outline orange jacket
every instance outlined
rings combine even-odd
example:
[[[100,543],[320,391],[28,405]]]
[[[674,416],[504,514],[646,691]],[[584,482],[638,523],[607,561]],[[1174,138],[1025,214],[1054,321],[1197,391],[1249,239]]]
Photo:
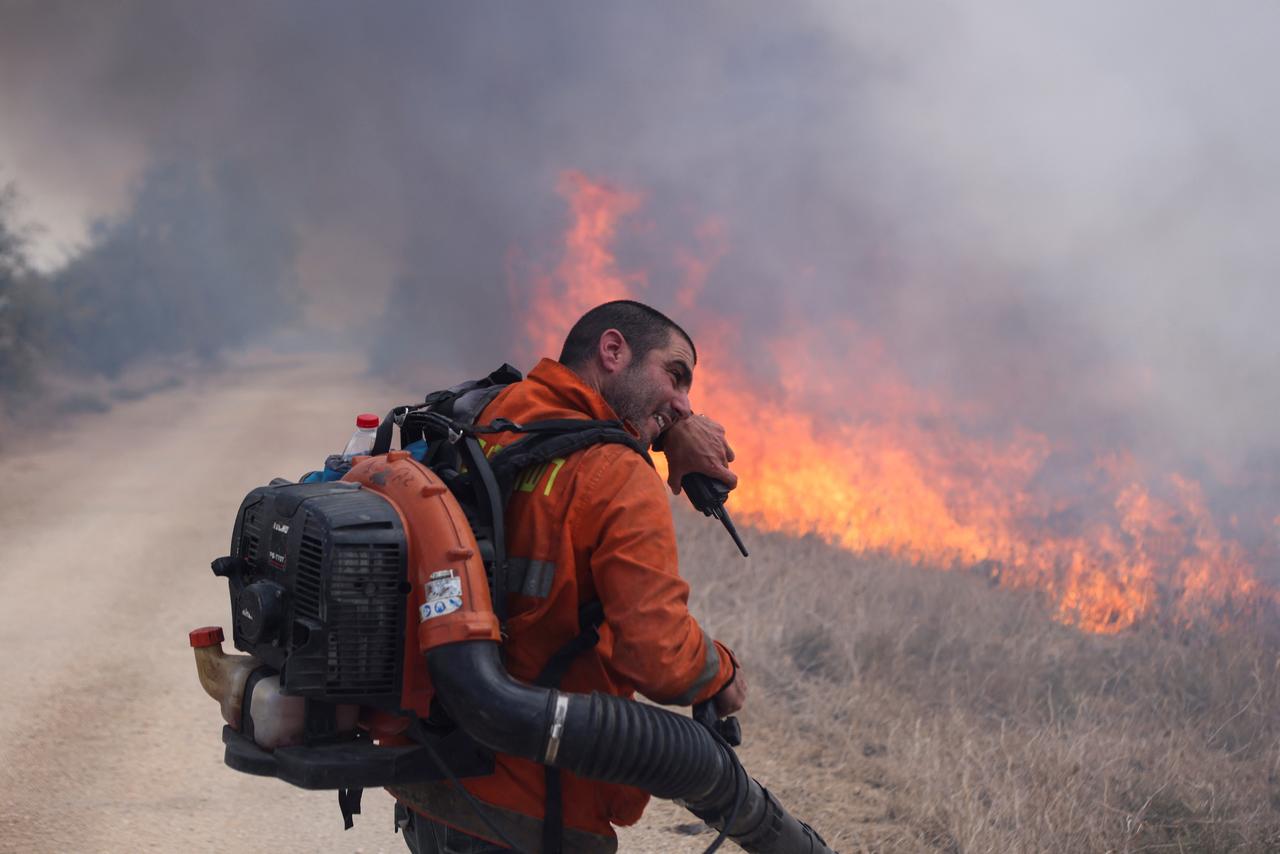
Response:
[[[507,507],[509,616],[504,654],[508,671],[517,678],[532,683],[553,654],[579,633],[578,610],[585,603],[598,598],[606,613],[597,647],[574,660],[560,686],[562,690],[585,693],[599,691],[629,698],[638,692],[659,703],[687,705],[711,698],[731,679],[735,667],[730,650],[707,636],[687,610],[688,585],[678,574],[675,535],[665,483],[641,456],[623,445],[593,446],[520,475]],[[523,381],[506,388],[484,411],[481,424],[502,416],[518,423],[554,418],[617,419],[611,407],[573,371],[557,362],[544,358]],[[637,822],[650,796],[635,788],[590,782],[564,772],[562,789],[565,826],[612,837],[612,826]],[[500,754],[494,775],[465,781],[468,789],[480,800],[541,819],[545,806],[544,768],[539,764]],[[521,436],[509,433],[490,436],[484,450],[489,457]]]

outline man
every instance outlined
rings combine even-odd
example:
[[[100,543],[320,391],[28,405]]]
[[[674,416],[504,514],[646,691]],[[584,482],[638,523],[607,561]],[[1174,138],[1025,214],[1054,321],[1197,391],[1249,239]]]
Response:
[[[507,507],[510,607],[503,652],[508,670],[518,679],[533,683],[552,656],[580,633],[579,611],[597,599],[605,612],[597,645],[574,658],[558,686],[564,691],[632,696],[638,691],[658,703],[689,706],[713,698],[720,716],[739,710],[745,700],[746,683],[730,650],[706,635],[687,610],[688,586],[678,575],[675,538],[669,504],[659,475],[640,454],[620,444],[601,444],[553,461],[521,478]],[[661,437],[673,493],[685,473],[697,470],[736,486],[736,478],[727,466],[733,456],[719,424],[691,413],[688,396],[697,354],[689,335],[663,314],[634,301],[615,301],[590,310],[569,331],[559,361],[543,359],[524,380],[505,389],[482,413],[481,424],[503,417],[517,423],[560,418],[618,419],[646,449]],[[514,840],[541,840],[543,815],[563,812],[563,844],[567,851],[612,851],[617,847],[613,826],[636,823],[649,799],[646,792],[560,774],[561,797],[548,801],[547,769],[527,760],[499,754],[494,775],[463,781],[491,818]],[[442,785],[397,787],[398,815],[410,849],[418,853],[501,851],[474,809]],[[520,437],[510,433],[493,436],[484,449],[490,457]]]

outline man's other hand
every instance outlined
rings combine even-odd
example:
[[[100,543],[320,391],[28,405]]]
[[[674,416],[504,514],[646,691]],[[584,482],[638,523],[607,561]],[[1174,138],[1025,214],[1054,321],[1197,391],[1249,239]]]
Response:
[[[681,491],[680,482],[684,475],[694,472],[704,474],[724,483],[731,489],[736,487],[739,478],[727,467],[735,458],[734,452],[727,442],[723,426],[704,415],[693,415],[678,421],[668,428],[663,437],[663,452],[666,457],[668,469],[668,483],[672,493],[678,495]]]
[[[748,686],[743,670],[739,667],[736,671],[733,681],[713,697],[717,717],[723,718],[735,713],[744,707],[748,691]]]

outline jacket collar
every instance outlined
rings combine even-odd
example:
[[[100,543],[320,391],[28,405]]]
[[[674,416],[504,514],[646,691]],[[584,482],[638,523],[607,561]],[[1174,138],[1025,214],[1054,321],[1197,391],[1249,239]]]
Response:
[[[618,415],[597,391],[587,384],[583,378],[570,368],[553,359],[544,358],[527,374],[526,381],[533,384],[534,397],[550,408],[571,410],[597,420],[620,420]],[[640,434],[629,424],[624,423],[627,432],[638,439]]]

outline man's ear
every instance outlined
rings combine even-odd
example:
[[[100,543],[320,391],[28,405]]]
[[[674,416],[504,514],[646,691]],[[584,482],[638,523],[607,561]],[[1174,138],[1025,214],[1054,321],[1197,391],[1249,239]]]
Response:
[[[598,345],[598,355],[602,367],[606,374],[613,374],[626,368],[631,360],[631,352],[628,344],[620,331],[611,328],[602,333]]]

